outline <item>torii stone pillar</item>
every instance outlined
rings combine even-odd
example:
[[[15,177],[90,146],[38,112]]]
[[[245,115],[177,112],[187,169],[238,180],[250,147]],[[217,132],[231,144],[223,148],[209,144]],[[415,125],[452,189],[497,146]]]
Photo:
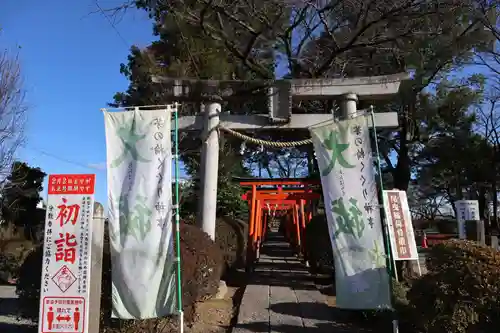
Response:
[[[350,93],[343,95],[342,98],[340,105],[340,118],[342,119],[346,119],[351,118],[356,116],[357,110],[357,105],[358,99],[356,94],[352,93]]]
[[[213,239],[215,239],[215,223],[216,215],[219,145],[219,135],[216,129],[219,125],[235,130],[245,130],[274,129],[278,130],[293,129],[306,129],[312,126],[332,119],[332,114],[291,114],[292,98],[296,100],[313,100],[342,98],[341,105],[341,118],[356,116],[358,99],[369,100],[386,99],[398,93],[402,81],[410,79],[406,73],[384,76],[364,77],[349,79],[316,79],[278,80],[270,90],[270,109],[268,114],[244,115],[231,115],[221,113],[221,102],[213,99],[206,99],[203,115],[195,116],[187,116],[179,118],[179,130],[186,131],[204,129],[200,174],[201,182],[201,203],[199,220],[201,228]],[[175,100],[200,100],[199,90],[193,89],[193,80],[176,80],[156,76],[151,79],[155,83],[161,83],[163,87],[169,84]],[[396,112],[375,113],[375,120],[377,127],[388,128],[396,128],[398,124],[398,116]],[[206,81],[196,80],[195,87],[205,84],[213,86],[214,81]],[[231,85],[231,81],[217,81],[226,87]],[[276,119],[284,120],[278,123],[271,121]],[[369,126],[374,126],[370,121]]]
[[[215,241],[215,222],[216,216],[217,194],[218,171],[219,157],[219,133],[217,127],[219,124],[219,115],[221,111],[221,105],[219,101],[214,101],[204,106],[204,119],[205,125],[204,127],[201,157],[200,180],[201,189],[200,212],[199,220],[201,228]]]

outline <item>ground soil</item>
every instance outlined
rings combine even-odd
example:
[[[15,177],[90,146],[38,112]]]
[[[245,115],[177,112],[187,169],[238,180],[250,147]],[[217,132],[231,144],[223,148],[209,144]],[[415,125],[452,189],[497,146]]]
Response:
[[[238,311],[246,284],[246,280],[244,271],[239,271],[231,274],[224,279],[227,286],[227,292],[223,299],[210,299],[196,303],[192,312],[184,309],[185,318],[186,320],[184,333],[230,333],[237,320]],[[137,326],[133,326],[133,330],[124,330],[108,329],[100,332],[109,333],[175,333],[179,332],[178,323],[177,318],[168,319],[164,318],[159,321],[153,322],[144,321],[143,325]]]
[[[227,292],[223,299],[212,299],[196,304],[193,325],[188,329],[188,333],[220,333],[231,332],[232,328],[236,322],[240,303],[242,298],[246,282],[245,273],[242,271],[236,271],[226,278]]]
[[[334,279],[330,273],[325,275],[316,275],[315,283],[317,288],[325,297],[325,301],[328,306],[332,308],[332,314],[349,329],[345,331],[354,332],[366,332],[364,333],[383,331],[389,331],[391,328],[391,322],[387,318],[378,315],[368,314],[367,312],[359,311],[353,311],[337,309],[339,311],[336,311],[336,296]]]
[[[12,257],[17,259],[17,265],[20,265],[24,260],[29,252],[34,246],[33,242],[26,240],[20,235],[15,233],[10,229],[4,229],[0,228],[0,255],[4,256]],[[6,262],[2,262],[4,263],[0,263],[0,284],[11,284],[13,281],[15,273],[13,270],[15,270],[16,262],[10,262],[12,267],[5,266]]]

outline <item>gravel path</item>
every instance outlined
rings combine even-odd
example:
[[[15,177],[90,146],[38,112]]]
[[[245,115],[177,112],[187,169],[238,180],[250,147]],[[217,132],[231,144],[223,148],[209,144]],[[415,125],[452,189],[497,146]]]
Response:
[[[18,320],[16,315],[17,313],[17,297],[15,293],[15,286],[0,286],[0,333],[32,333],[37,331],[37,330],[33,323],[27,320]]]

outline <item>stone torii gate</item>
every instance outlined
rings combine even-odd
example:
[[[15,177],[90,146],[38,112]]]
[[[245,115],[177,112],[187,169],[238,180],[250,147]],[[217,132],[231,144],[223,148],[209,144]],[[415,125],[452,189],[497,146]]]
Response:
[[[215,240],[215,229],[219,152],[219,126],[235,130],[265,130],[306,129],[317,124],[331,120],[335,117],[348,118],[356,114],[358,100],[375,100],[388,99],[398,93],[402,82],[410,78],[406,73],[385,76],[367,77],[361,77],[349,79],[305,79],[279,80],[273,81],[269,89],[269,109],[267,114],[245,115],[233,115],[221,112],[221,101],[232,94],[232,90],[227,88],[236,83],[235,81],[189,80],[180,80],[156,76],[152,78],[153,83],[161,84],[172,96],[172,101],[199,101],[203,103],[201,109],[200,115],[179,117],[179,130],[183,131],[198,130],[203,130],[203,138],[200,175],[202,192],[200,218],[200,226],[211,238]],[[292,100],[324,100],[340,99],[340,115],[324,114],[292,114]],[[396,112],[375,113],[374,121],[377,128],[396,128],[398,124],[398,116]],[[220,86],[226,88],[221,92]]]

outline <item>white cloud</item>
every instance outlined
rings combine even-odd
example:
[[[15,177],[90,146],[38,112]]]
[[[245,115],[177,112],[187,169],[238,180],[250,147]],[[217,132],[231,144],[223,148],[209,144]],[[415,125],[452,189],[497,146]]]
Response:
[[[105,170],[106,168],[106,162],[101,162],[99,163],[91,163],[87,164],[88,167],[94,169],[101,170]]]

